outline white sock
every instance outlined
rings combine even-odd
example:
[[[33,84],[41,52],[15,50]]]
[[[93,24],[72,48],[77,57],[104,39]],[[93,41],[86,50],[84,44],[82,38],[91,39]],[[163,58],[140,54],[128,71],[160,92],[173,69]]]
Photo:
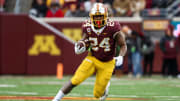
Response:
[[[108,93],[109,92],[110,82],[111,81],[109,81],[106,87],[106,92]]]
[[[59,91],[55,97],[54,97],[53,101],[59,101],[63,98],[65,94],[60,90]]]

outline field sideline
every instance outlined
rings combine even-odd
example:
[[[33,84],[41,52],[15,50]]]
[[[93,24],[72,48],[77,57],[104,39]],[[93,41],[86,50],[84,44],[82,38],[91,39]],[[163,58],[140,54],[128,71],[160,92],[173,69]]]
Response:
[[[161,77],[161,76],[156,75],[151,78],[131,79],[125,76],[119,79],[114,77],[111,79],[111,83],[109,97],[107,101],[180,101],[180,79],[176,79],[172,78],[170,79]],[[72,76],[65,76],[62,80],[58,80],[55,76],[0,76],[0,101],[50,101],[62,85],[66,83],[70,78]],[[93,98],[93,87],[95,79],[95,77],[90,77],[83,83],[79,86],[75,88],[72,92],[63,99],[63,101],[98,101],[97,99]]]

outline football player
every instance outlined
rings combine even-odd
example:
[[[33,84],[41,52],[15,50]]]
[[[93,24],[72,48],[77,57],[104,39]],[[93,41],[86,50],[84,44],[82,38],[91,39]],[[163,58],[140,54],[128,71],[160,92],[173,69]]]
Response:
[[[112,75],[115,65],[118,66],[122,65],[123,60],[123,56],[125,55],[127,48],[124,34],[120,31],[121,29],[120,25],[118,22],[112,21],[108,18],[108,14],[107,10],[102,3],[96,3],[91,10],[89,16],[90,14],[90,19],[84,23],[82,27],[84,35],[83,34],[83,39],[81,40],[75,44],[75,52],[76,54],[80,54],[86,51],[90,46],[90,51],[87,57],[85,58],[76,71],[75,75],[72,78],[66,85],[62,87],[54,98],[53,101],[60,101],[64,95],[68,94],[71,90],[93,74],[96,73],[96,79],[94,87],[94,95],[96,98],[100,98],[101,101],[105,100],[108,94],[108,89],[110,84],[109,81]],[[116,45],[117,45],[121,46],[119,56],[115,57],[114,58]]]

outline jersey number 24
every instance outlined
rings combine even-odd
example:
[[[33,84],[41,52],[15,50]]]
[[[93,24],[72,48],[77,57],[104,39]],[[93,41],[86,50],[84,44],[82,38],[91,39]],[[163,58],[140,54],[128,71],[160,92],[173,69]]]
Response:
[[[91,43],[92,49],[93,51],[97,51],[100,49],[98,48],[103,48],[104,50],[104,52],[106,52],[110,51],[110,46],[109,42],[110,38],[104,38],[99,44],[97,38],[89,37],[89,41],[93,42]]]

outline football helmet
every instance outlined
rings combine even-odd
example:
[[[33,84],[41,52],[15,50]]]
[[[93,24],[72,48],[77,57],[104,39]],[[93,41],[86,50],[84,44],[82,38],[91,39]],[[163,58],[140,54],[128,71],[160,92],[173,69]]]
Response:
[[[89,14],[91,22],[94,26],[94,27],[99,28],[100,28],[106,25],[107,23],[108,11],[106,7],[103,7],[105,6],[101,3],[95,3],[92,8]]]

